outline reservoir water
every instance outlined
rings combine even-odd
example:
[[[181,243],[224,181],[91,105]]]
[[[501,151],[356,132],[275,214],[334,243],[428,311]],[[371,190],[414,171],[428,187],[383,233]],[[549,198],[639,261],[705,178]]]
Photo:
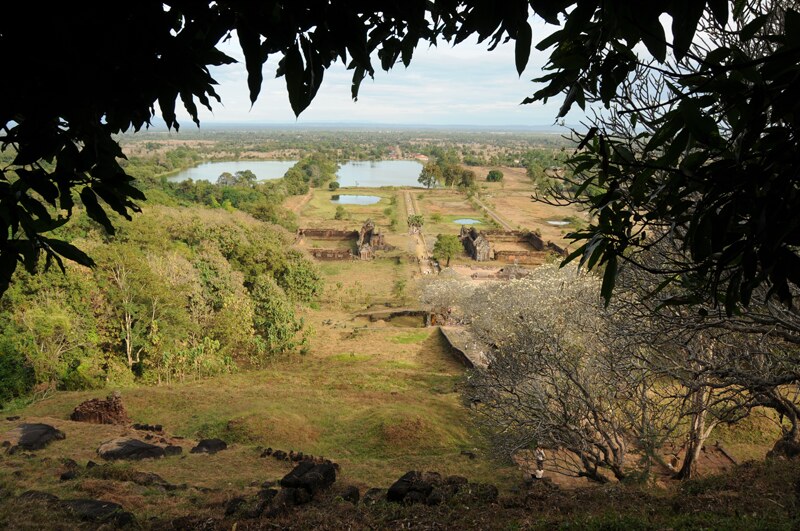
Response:
[[[331,201],[338,204],[361,205],[370,205],[378,203],[382,198],[378,196],[366,195],[340,195],[331,195]]]
[[[209,181],[215,184],[221,174],[226,172],[234,174],[238,171],[250,170],[255,174],[258,180],[268,180],[280,178],[298,161],[228,161],[226,162],[215,162],[203,163],[195,167],[183,171],[176,175],[169,178],[169,181],[175,182],[179,182],[191,179],[195,181],[202,180]]]
[[[390,186],[421,187],[417,180],[423,166],[419,162],[413,161],[390,160],[392,161],[352,162],[342,163],[338,172],[338,181],[341,187],[377,187]],[[234,173],[238,171],[251,170],[256,176],[258,180],[268,180],[281,178],[297,161],[230,161],[204,163],[189,169],[169,178],[169,181],[178,182],[190,179],[216,182],[220,175],[225,172]]]
[[[454,220],[454,223],[462,225],[468,225],[479,224],[482,222],[479,220],[468,218],[460,218],[462,219],[458,219]]]

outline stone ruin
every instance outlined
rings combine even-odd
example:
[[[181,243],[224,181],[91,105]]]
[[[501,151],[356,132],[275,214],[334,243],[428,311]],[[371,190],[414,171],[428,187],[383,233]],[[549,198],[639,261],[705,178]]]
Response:
[[[300,242],[306,238],[325,241],[353,241],[356,253],[352,249],[332,248],[310,248],[306,250],[317,260],[348,260],[356,258],[363,260],[370,260],[375,258],[375,251],[392,250],[393,246],[386,244],[383,234],[377,230],[373,221],[369,218],[362,226],[360,231],[354,231],[327,229],[299,229],[297,233],[296,242]]]
[[[369,218],[364,224],[360,230],[357,245],[358,255],[361,260],[372,260],[375,256],[375,251],[384,250],[391,250],[393,247],[385,243],[384,235],[376,230],[374,222]]]
[[[92,399],[79,404],[70,415],[70,419],[74,421],[85,422],[97,424],[110,424],[121,425],[128,424],[130,421],[122,401],[120,393],[115,391],[104,400],[100,399]]]
[[[536,233],[524,231],[507,231],[497,230],[479,231],[475,228],[463,226],[460,232],[459,237],[468,255],[477,261],[484,261],[495,260],[503,262],[518,264],[540,264],[544,256],[551,253],[566,257],[566,251],[550,241],[544,242]],[[497,249],[497,244],[502,243],[520,244],[520,249]]]

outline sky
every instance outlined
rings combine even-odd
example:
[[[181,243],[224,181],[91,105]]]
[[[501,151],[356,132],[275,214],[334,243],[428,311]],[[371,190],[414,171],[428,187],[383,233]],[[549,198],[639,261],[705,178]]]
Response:
[[[526,71],[520,77],[516,71],[514,57],[514,41],[499,46],[490,53],[486,43],[478,44],[476,38],[453,47],[445,42],[436,47],[419,46],[408,69],[400,63],[387,73],[382,70],[376,57],[373,62],[377,69],[374,80],[368,78],[362,83],[357,103],[351,99],[350,90],[352,75],[340,61],[334,64],[325,74],[323,83],[311,105],[296,120],[289,103],[284,78],[274,78],[279,56],[271,56],[264,68],[264,82],[260,96],[252,108],[249,100],[243,56],[235,37],[220,46],[223,51],[237,60],[237,64],[213,68],[212,75],[219,84],[217,91],[222,99],[222,104],[214,103],[212,113],[201,107],[200,124],[229,123],[314,125],[329,123],[420,125],[442,126],[453,125],[535,127],[552,126],[563,98],[552,99],[547,103],[519,104],[524,98],[532,95],[537,86],[530,80],[541,75],[548,54],[533,49]],[[556,27],[531,19],[535,43],[549,35]],[[566,118],[567,123],[578,123],[582,114],[579,109],[572,111]],[[185,111],[177,115],[181,123],[188,125],[192,122]]]

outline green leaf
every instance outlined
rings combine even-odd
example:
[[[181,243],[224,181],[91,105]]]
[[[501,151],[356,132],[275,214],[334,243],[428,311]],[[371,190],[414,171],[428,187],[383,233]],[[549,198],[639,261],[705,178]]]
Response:
[[[753,38],[764,26],[768,20],[771,15],[769,14],[764,14],[757,17],[752,21],[744,26],[739,33],[740,37],[743,41],[747,41]]]
[[[605,305],[608,306],[610,301],[615,284],[617,273],[617,256],[611,252],[607,254],[608,258],[603,278],[601,289],[601,295],[605,301]]]
[[[298,45],[289,47],[281,63],[285,77],[291,106],[296,116],[300,115],[310,103],[307,99],[303,80],[304,66],[301,52]]]
[[[531,50],[532,32],[530,25],[526,21],[522,21],[518,26],[515,47],[515,59],[517,71],[520,76],[523,72],[528,62]]]
[[[667,44],[664,29],[658,18],[654,17],[643,17],[641,21],[642,27],[641,35],[642,41],[648,50],[658,61],[663,63],[666,58]]]
[[[95,262],[87,254],[71,244],[61,240],[51,239],[42,237],[42,240],[56,253],[83,266],[90,267],[95,267]]]
[[[683,59],[691,46],[700,18],[702,17],[705,6],[705,2],[698,0],[674,0],[671,7],[669,14],[672,18],[673,46],[675,57],[679,60]]]
[[[236,23],[237,34],[245,59],[245,63],[248,74],[247,80],[251,105],[255,103],[260,92],[263,79],[262,69],[264,56],[262,54],[260,42],[260,34],[248,21],[246,17],[240,14],[237,18]]]
[[[109,234],[115,234],[115,230],[103,208],[99,205],[96,194],[91,188],[87,186],[80,192],[80,196],[89,217],[104,227]]]
[[[564,30],[559,30],[546,37],[537,43],[536,48],[541,51],[543,51],[550,47],[561,42],[561,41],[564,36]]]

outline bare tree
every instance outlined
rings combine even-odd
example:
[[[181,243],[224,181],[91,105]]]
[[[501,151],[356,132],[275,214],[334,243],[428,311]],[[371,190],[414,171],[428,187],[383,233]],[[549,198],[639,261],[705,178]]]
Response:
[[[559,462],[562,471],[606,483],[609,474],[623,480],[632,468],[631,456],[639,456],[649,466],[655,453],[677,424],[678,418],[674,409],[665,407],[660,396],[652,391],[655,385],[654,374],[629,350],[637,345],[609,333],[610,316],[599,295],[599,281],[594,275],[578,274],[574,268],[559,269],[555,266],[543,266],[526,278],[479,288],[466,300],[462,301],[471,329],[491,347],[488,370],[471,374],[465,393],[473,404],[479,420],[505,455],[538,445],[565,450],[568,455]]]

